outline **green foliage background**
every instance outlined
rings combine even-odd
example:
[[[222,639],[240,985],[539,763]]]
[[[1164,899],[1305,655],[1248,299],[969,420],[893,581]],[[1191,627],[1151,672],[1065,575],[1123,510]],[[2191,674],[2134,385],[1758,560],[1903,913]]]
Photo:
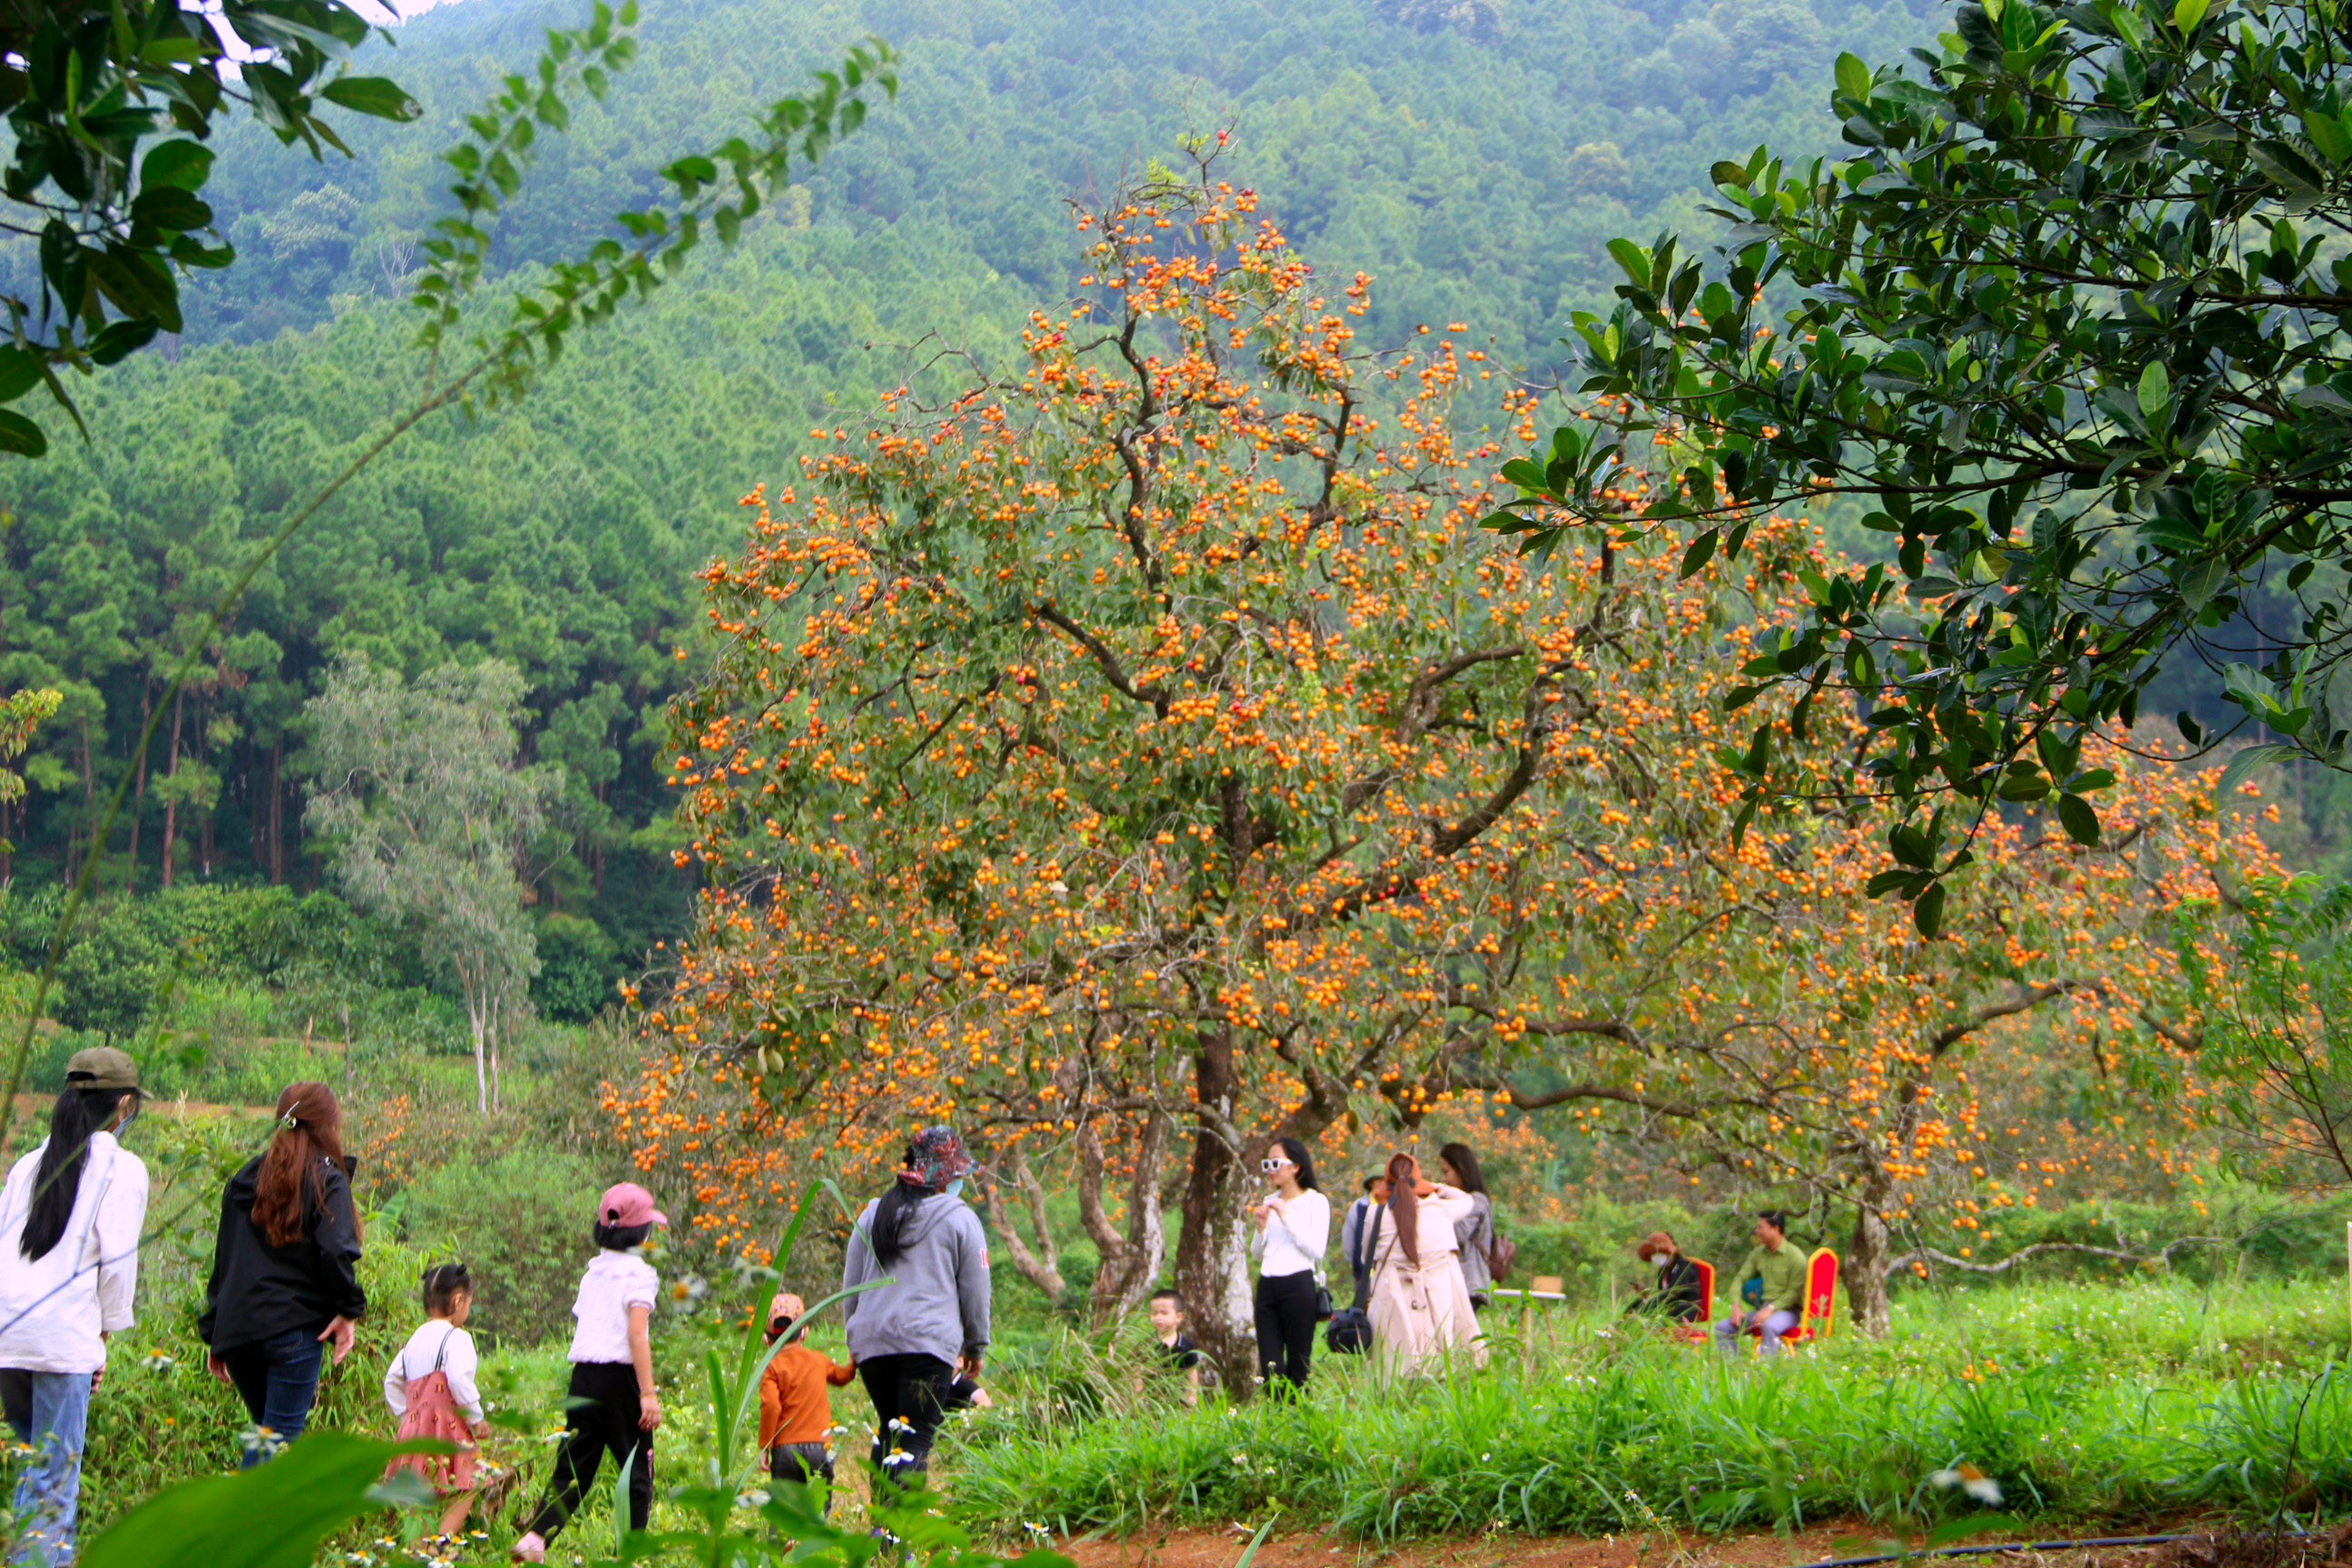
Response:
[[[1655,0],[1641,8],[1559,0],[1369,0],[1305,7],[1247,0],[1164,6],[1076,0],[714,0],[652,10],[640,64],[556,142],[499,233],[495,261],[516,269],[582,249],[667,156],[720,135],[867,32],[903,50],[905,90],[727,257],[700,257],[677,288],[584,346],[519,410],[429,426],[369,469],[270,565],[146,759],[134,827],[113,834],[103,885],[151,889],[163,880],[164,812],[173,805],[173,877],[313,880],[299,837],[300,705],[335,654],[353,649],[411,673],[450,657],[509,658],[531,682],[529,757],[564,764],[570,809],[536,858],[542,938],[563,952],[538,985],[543,1011],[580,1018],[609,997],[612,979],[677,923],[684,888],[667,856],[661,718],[697,614],[692,570],[737,537],[736,500],[756,482],[788,483],[813,429],[853,422],[902,378],[942,387],[963,372],[940,349],[1002,360],[1030,310],[1066,294],[1079,257],[1065,199],[1105,191],[1190,132],[1234,131],[1225,171],[1328,273],[1377,277],[1369,342],[1457,320],[1534,378],[1553,374],[1568,310],[1607,299],[1609,236],[1693,223],[1708,162],[1765,138],[1788,150],[1825,149],[1834,133],[1818,81],[1838,47],[1888,57],[1933,28],[1932,16],[1841,0]],[[40,869],[71,867],[169,665],[243,555],[375,429],[417,377],[413,313],[398,302],[419,258],[414,242],[446,203],[435,154],[503,70],[530,58],[542,27],[579,19],[559,0],[478,0],[419,17],[376,60],[425,105],[416,126],[362,126],[354,162],[318,164],[243,124],[226,130],[210,196],[240,258],[189,285],[187,336],[119,370],[89,393],[89,416],[122,437],[13,468],[0,546],[0,687],[57,686],[67,697],[26,767],[36,789],[0,827]],[[30,254],[0,248],[0,285],[29,279]]]

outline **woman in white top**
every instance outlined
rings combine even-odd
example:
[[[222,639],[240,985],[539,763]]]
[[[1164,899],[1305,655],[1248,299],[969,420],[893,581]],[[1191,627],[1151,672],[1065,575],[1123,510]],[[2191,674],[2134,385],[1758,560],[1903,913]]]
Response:
[[[74,1556],[79,1478],[89,1401],[106,1362],[105,1337],[131,1326],[138,1245],[150,1191],[143,1162],[120,1146],[115,1136],[137,1111],[139,1097],[137,1065],[121,1049],[99,1047],[77,1052],[68,1060],[64,1088],[52,1109],[49,1138],[14,1164],[0,1193],[0,1403],[18,1439],[35,1450],[18,1468],[14,1504],[22,1526],[16,1562],[64,1565]]]
[[[1270,1392],[1282,1389],[1296,1396],[1306,1384],[1319,1314],[1318,1276],[1329,1237],[1330,1209],[1328,1198],[1317,1188],[1309,1152],[1299,1140],[1281,1137],[1273,1143],[1260,1165],[1275,1191],[1252,1202],[1251,1212],[1258,1231],[1252,1246],[1262,1260],[1255,1300],[1255,1316],[1262,1380]]]
[[[1385,1367],[1412,1373],[1465,1351],[1470,1361],[1483,1364],[1486,1348],[1465,1280],[1458,1250],[1461,1230],[1477,1213],[1471,1194],[1423,1178],[1416,1160],[1398,1153],[1386,1169],[1390,1194],[1385,1210],[1375,1212],[1384,1232],[1375,1244],[1370,1319],[1376,1351]]]

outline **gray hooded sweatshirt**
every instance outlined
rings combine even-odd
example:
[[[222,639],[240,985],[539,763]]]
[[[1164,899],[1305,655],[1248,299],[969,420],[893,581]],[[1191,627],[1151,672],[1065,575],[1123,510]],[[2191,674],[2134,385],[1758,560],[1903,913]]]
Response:
[[[850,1354],[860,1362],[890,1354],[919,1353],[950,1363],[983,1350],[990,1338],[990,1268],[984,1228],[976,1212],[960,1198],[937,1192],[926,1197],[905,1216],[899,1253],[887,1265],[878,1265],[868,1242],[879,1202],[869,1204],[860,1216],[846,1248],[843,1283],[845,1289],[887,1276],[894,1282],[848,1297],[843,1305]]]

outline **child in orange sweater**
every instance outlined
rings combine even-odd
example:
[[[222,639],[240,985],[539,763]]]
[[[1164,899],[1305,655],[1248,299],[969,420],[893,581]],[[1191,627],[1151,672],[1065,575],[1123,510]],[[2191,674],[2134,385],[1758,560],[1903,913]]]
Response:
[[[801,1342],[804,1304],[798,1295],[779,1292],[771,1302],[765,1332],[772,1345],[781,1337],[790,1342],[774,1352],[761,1376],[760,1445],[768,1451],[772,1479],[809,1485],[821,1477],[828,1488],[824,1508],[829,1512],[829,1489],[835,1479],[835,1463],[825,1435],[832,1423],[827,1387],[846,1385],[856,1375],[856,1359],[840,1365]]]

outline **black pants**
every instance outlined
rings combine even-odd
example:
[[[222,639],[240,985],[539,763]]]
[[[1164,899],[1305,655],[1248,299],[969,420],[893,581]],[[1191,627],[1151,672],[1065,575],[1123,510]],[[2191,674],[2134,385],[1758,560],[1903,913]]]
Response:
[[[1311,1272],[1259,1278],[1255,1297],[1255,1316],[1261,1374],[1269,1394],[1283,1386],[1294,1394],[1305,1388],[1318,1325],[1318,1287]]]
[[[567,1415],[567,1427],[544,1500],[525,1530],[551,1538],[576,1510],[586,1489],[594,1483],[604,1456],[609,1452],[616,1462],[629,1464],[630,1529],[646,1529],[653,1492],[652,1457],[653,1433],[639,1427],[640,1404],[635,1369],[628,1363],[573,1363],[568,1391],[574,1403]]]
[[[859,1361],[858,1373],[876,1410],[877,1428],[869,1457],[886,1480],[904,1488],[927,1470],[929,1455],[946,1410],[951,1405],[954,1368],[938,1357],[916,1353],[898,1353]]]
[[[829,1517],[831,1498],[829,1489],[835,1479],[835,1468],[831,1448],[824,1441],[777,1445],[768,1449],[771,1479],[813,1487],[821,1479],[829,1489],[821,1510]]]

